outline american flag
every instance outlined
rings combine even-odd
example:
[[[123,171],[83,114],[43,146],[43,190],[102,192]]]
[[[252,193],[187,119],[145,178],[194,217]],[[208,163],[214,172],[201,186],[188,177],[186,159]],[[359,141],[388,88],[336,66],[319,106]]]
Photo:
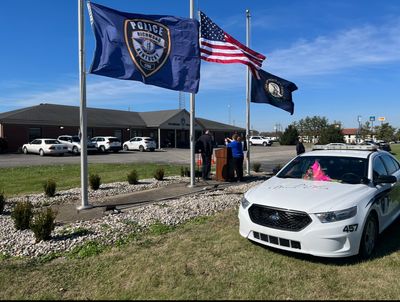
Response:
[[[256,70],[260,69],[263,61],[267,58],[261,54],[256,52],[242,44],[225,32],[201,11],[200,13],[200,24],[201,28],[200,39],[200,47],[201,59],[211,62],[224,63],[222,64],[237,63],[241,63],[249,66],[251,70],[256,77],[259,78]]]

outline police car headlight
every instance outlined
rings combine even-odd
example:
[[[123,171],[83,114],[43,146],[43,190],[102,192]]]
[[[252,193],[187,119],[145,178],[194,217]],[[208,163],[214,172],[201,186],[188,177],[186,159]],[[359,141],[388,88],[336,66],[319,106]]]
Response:
[[[244,208],[242,209],[246,209],[250,204],[250,203],[244,196],[241,201],[241,206]]]
[[[357,213],[357,206],[356,206],[343,210],[329,212],[317,213],[315,214],[319,219],[322,223],[326,223],[339,221],[343,220],[348,219],[355,216]]]

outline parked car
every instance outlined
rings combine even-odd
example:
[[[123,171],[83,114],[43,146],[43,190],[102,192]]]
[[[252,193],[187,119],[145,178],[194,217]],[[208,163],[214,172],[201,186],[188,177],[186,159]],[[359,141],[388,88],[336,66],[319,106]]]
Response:
[[[91,142],[95,144],[98,150],[104,153],[108,151],[118,152],[122,149],[121,142],[117,137],[109,136],[99,136],[91,138]]]
[[[150,137],[134,137],[131,139],[123,143],[123,148],[125,151],[132,150],[138,150],[142,152],[145,151],[149,150],[150,151],[154,151],[156,148],[156,143],[154,139]]]
[[[36,153],[42,156],[50,154],[57,154],[61,156],[68,152],[68,148],[67,146],[56,139],[50,138],[37,138],[39,139],[35,139],[29,143],[25,144],[22,146],[22,150],[25,154],[32,153]]]
[[[382,140],[374,141],[369,140],[365,140],[364,143],[364,144],[368,145],[372,145],[377,147],[378,148],[388,152],[391,152],[391,149],[390,144]]]
[[[68,152],[72,152],[74,154],[80,154],[81,150],[80,139],[78,135],[63,135],[58,137],[58,140],[66,145],[67,145],[68,151]],[[89,140],[88,139],[87,146],[87,152],[89,153],[98,151],[97,150],[97,148],[95,144]]]
[[[250,145],[254,145],[271,146],[272,145],[272,141],[264,137],[260,136],[251,136],[249,139],[249,143]]]
[[[384,150],[388,152],[391,152],[391,148],[390,144],[385,141],[381,140],[379,141],[376,142],[376,143],[380,149]]]
[[[8,143],[7,140],[1,137],[0,138],[0,153],[2,153],[6,151],[7,151],[8,147]]]
[[[367,145],[340,147],[314,146],[314,150],[295,157],[274,176],[246,192],[239,207],[240,235],[261,244],[284,250],[324,257],[343,257],[359,255],[366,259],[373,255],[379,234],[395,221],[400,215],[400,162],[388,152]]]

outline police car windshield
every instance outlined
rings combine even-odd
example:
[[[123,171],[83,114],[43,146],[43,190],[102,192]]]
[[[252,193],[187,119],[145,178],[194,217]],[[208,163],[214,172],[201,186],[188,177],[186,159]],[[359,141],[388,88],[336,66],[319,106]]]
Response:
[[[302,156],[295,159],[276,176],[280,178],[292,178],[309,180],[314,181],[332,181],[353,184],[358,184],[363,183],[363,179],[367,178],[368,164],[367,159],[361,158],[327,156],[326,156]]]

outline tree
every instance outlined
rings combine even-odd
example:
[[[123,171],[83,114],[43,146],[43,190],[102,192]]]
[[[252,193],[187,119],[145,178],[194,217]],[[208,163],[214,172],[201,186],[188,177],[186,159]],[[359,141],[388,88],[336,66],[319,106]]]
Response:
[[[299,135],[299,133],[295,126],[293,125],[289,125],[285,130],[280,139],[280,144],[283,145],[296,145],[297,140]]]
[[[364,140],[368,137],[372,137],[371,126],[369,121],[366,121],[364,125],[361,125],[360,131],[360,135],[363,140]]]
[[[395,136],[395,140],[396,142],[400,141],[400,128],[398,128],[396,133]]]
[[[388,142],[394,140],[395,136],[395,128],[389,125],[389,123],[384,123],[380,126],[376,127],[376,135],[377,139],[384,140]]]
[[[331,125],[330,125],[326,128],[322,129],[319,141],[320,144],[339,143],[344,143],[344,140],[341,127],[337,124],[333,124]]]
[[[309,117],[308,116],[305,118],[298,121],[300,122],[294,123],[294,125],[298,130],[302,136],[306,136],[309,138],[313,138],[318,137],[321,135],[321,131],[329,126],[327,117],[321,117],[317,116]]]

